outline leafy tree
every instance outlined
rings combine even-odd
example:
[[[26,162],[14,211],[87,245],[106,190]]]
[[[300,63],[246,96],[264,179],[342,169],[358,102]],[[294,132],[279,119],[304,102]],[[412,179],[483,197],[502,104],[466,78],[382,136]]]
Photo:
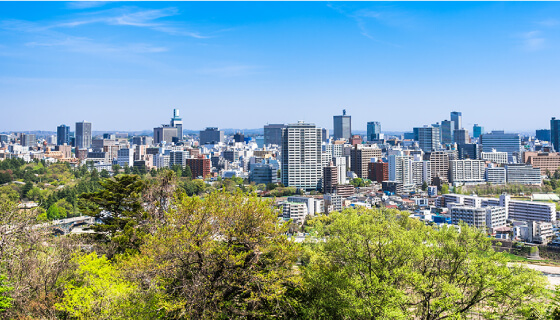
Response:
[[[447,184],[443,184],[441,187],[441,194],[448,194],[449,192],[449,185]]]
[[[428,188],[428,184],[425,180],[422,185],[422,191],[426,191]]]
[[[233,194],[221,191],[207,195],[203,198],[180,196],[169,213],[167,223],[161,225],[156,233],[147,235],[145,243],[140,248],[141,255],[132,256],[125,264],[126,268],[136,270],[129,275],[134,279],[143,279],[144,283],[155,283],[161,299],[159,306],[169,318],[208,319],[250,318],[254,319],[286,317],[293,313],[296,301],[285,293],[298,286],[299,276],[294,267],[298,257],[299,245],[286,238],[287,224],[278,224],[278,214],[269,201],[237,192]]]
[[[0,202],[2,199],[12,201],[17,201],[19,198],[19,194],[13,187],[8,185],[9,186],[1,186],[0,189]]]
[[[131,174],[131,170],[129,166],[127,165],[125,165],[124,168],[124,174],[128,175]]]
[[[490,239],[481,231],[462,224],[460,233],[453,227],[434,228],[387,210],[347,210],[342,213],[332,213],[327,217],[320,217],[310,223],[315,230],[314,237],[326,240],[310,242],[311,254],[303,261],[304,297],[301,313],[307,318],[363,319],[367,318],[400,319],[463,319],[472,313],[489,318],[508,318],[525,316],[533,310],[543,310],[542,299],[545,295],[545,280],[539,273],[521,266],[508,264],[509,260],[503,254],[493,251]]]
[[[123,278],[118,269],[104,256],[99,257],[94,252],[87,255],[77,255],[71,260],[77,267],[66,287],[62,301],[56,304],[56,308],[73,318],[82,319],[131,319],[136,318],[151,319],[156,317],[157,309],[140,302],[134,295],[137,289],[135,284]]]
[[[185,177],[189,179],[192,179],[192,172],[190,166],[186,165],[185,166],[182,171],[182,177]]]
[[[142,192],[146,187],[146,183],[140,179],[138,175],[118,175],[109,179],[105,179],[100,182],[102,189],[98,191],[80,195],[80,208],[83,213],[101,219],[102,223],[94,225],[92,229],[98,233],[98,239],[104,242],[112,242],[115,246],[116,253],[124,252],[128,249],[136,250],[142,241],[137,229],[138,223],[146,218],[146,214],[142,207]]]
[[[30,200],[38,200],[41,196],[41,190],[37,187],[33,187],[26,193],[26,197]]]
[[[114,174],[116,175],[120,172],[121,168],[121,166],[117,164],[113,164],[115,165],[112,165],[112,169]]]
[[[100,174],[100,177],[103,178],[109,178],[110,176],[109,172],[105,169],[103,169]]]
[[[21,196],[22,198],[26,197],[27,193],[33,188],[33,183],[31,181],[27,181],[25,185],[22,187],[21,192]]]
[[[62,219],[67,217],[67,213],[65,208],[59,207],[56,204],[52,204],[46,212],[46,216],[48,220],[53,220]]]

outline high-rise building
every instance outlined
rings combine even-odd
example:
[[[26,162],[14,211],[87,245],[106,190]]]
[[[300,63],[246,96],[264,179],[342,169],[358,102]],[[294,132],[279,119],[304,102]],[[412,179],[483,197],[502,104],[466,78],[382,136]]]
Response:
[[[321,140],[322,136],[322,130],[313,124],[300,121],[297,123],[288,125],[282,131],[281,171],[282,179],[282,183],[286,186],[294,187],[309,190],[315,190],[319,188],[322,175],[322,168],[321,164],[322,156]]]
[[[375,145],[370,146],[364,145],[355,145],[351,150],[351,169],[358,177],[363,179],[367,179],[368,175],[368,163],[370,163],[372,158],[381,158],[382,154],[382,150]]]
[[[338,183],[338,168],[334,165],[332,161],[331,161],[329,165],[323,168],[323,193],[335,193],[336,187]]]
[[[507,152],[509,157],[513,156],[516,157],[520,154],[521,148],[521,139],[518,133],[506,133],[503,131],[493,131],[490,133],[483,134],[480,136],[482,147],[482,152],[492,152],[493,149],[499,152]]]
[[[484,129],[483,127],[478,125],[479,124],[474,124],[473,129],[473,136],[474,138],[478,138],[484,133]]]
[[[34,134],[28,134],[22,133],[21,136],[21,144],[22,146],[31,147],[35,146],[37,142],[36,139],[36,135]]]
[[[349,140],[351,136],[351,116],[347,115],[346,114],[346,110],[343,110],[343,115],[333,116],[334,135],[333,133],[334,140],[341,140],[339,139]]]
[[[381,126],[380,122],[367,122],[367,135],[366,140],[369,141],[375,141],[380,140]]]
[[[480,184],[485,182],[485,165],[484,161],[480,160],[474,160],[469,159],[465,160],[450,160],[450,179],[452,183],[456,185],[463,184]]]
[[[454,141],[454,135],[455,125],[454,121],[444,120],[441,123],[441,140],[443,144],[452,144]]]
[[[461,112],[453,111],[450,115],[450,120],[454,122],[455,127],[454,128],[455,130],[462,129],[462,114]]]
[[[444,182],[448,182],[449,170],[449,162],[450,160],[449,153],[444,151],[436,151],[431,153],[429,159],[431,167],[432,180],[438,177],[440,181]]]
[[[282,130],[287,127],[286,126],[285,124],[269,124],[264,126],[264,144],[267,145],[276,145],[281,146],[282,142]]]
[[[57,145],[62,145],[66,144],[69,145],[70,143],[70,127],[66,125],[63,124],[57,127]]]
[[[208,127],[204,130],[200,132],[200,145],[209,144],[216,144],[220,143],[224,141],[224,132],[220,130],[216,127]]]
[[[206,178],[211,172],[211,159],[201,156],[197,158],[189,158],[185,159],[186,164],[190,167],[192,174],[193,178],[202,177],[202,178]]]
[[[161,125],[163,126],[154,128],[154,133],[153,140],[154,144],[158,144],[163,143],[169,144],[173,142],[173,138],[177,138],[177,128],[173,127],[169,125]]]
[[[183,137],[183,123],[182,119],[179,115],[179,109],[174,109],[173,112],[173,116],[170,123],[171,127],[172,127],[176,128],[177,132],[177,136],[180,141]]]
[[[389,155],[388,160],[389,177],[389,181],[398,182],[404,185],[410,185],[414,183],[413,179],[412,170],[412,164],[413,160],[412,156],[400,155]]]
[[[414,128],[415,132],[417,132],[418,136],[418,140],[419,146],[423,151],[428,152],[440,149],[440,128],[432,126],[423,126],[425,127]]]
[[[92,123],[84,121],[80,122],[76,122],[75,139],[75,147],[78,149],[85,149],[89,148],[92,142]]]
[[[465,144],[458,144],[457,146],[458,156],[460,160],[469,159],[476,160],[480,158],[480,154],[482,149],[480,145],[475,143],[469,143]]]
[[[551,141],[551,130],[547,129],[537,129],[536,132],[536,139],[543,141]]]
[[[550,140],[555,150],[556,151],[560,151],[560,119],[557,119],[553,116],[550,122],[551,140]]]
[[[234,137],[234,142],[239,143],[243,143],[244,141],[244,134],[240,132],[238,132],[234,134],[233,139]]]
[[[458,144],[465,144],[470,143],[470,139],[469,135],[468,130],[464,129],[456,129],[458,130],[454,130],[454,142]]]
[[[389,179],[389,167],[387,162],[381,162],[377,161],[379,162],[372,162],[368,163],[368,179],[381,183],[384,181],[388,181]]]

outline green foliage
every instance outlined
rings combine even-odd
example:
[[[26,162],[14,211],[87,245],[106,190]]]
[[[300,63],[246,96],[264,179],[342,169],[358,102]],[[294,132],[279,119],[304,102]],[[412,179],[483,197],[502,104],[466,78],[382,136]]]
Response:
[[[0,275],[0,313],[4,312],[13,305],[12,304],[13,299],[9,294],[13,289],[13,287],[9,285],[7,279],[5,275]]]
[[[141,233],[136,227],[140,221],[146,218],[146,214],[142,207],[142,192],[146,187],[146,182],[136,175],[118,175],[109,179],[105,179],[100,182],[102,189],[98,191],[90,193],[85,193],[80,195],[80,208],[83,213],[100,219],[103,223],[94,225],[92,229],[98,233],[99,238],[104,239],[105,242],[111,242],[116,245],[116,253],[122,253],[129,249],[137,250],[141,242]]]
[[[371,181],[367,179],[357,178],[355,178],[351,180],[350,184],[351,184],[355,187],[365,187],[372,183],[371,182]]]
[[[0,202],[3,198],[3,200],[8,201],[16,201],[20,198],[19,192],[15,190],[13,186],[9,185],[5,186],[1,186],[0,189]]]
[[[400,217],[391,211],[367,210],[347,210],[342,213],[331,213],[329,217],[320,217],[311,222],[316,239],[326,239],[325,243],[314,241],[309,244],[310,252],[304,263],[303,272],[306,296],[301,313],[310,318],[362,319],[367,318],[400,319],[440,319],[445,318],[462,319],[473,313],[488,318],[502,318],[521,317],[534,310],[542,310],[541,298],[545,295],[545,279],[536,272],[517,265],[508,265],[509,259],[493,250],[489,239],[482,232],[461,224],[461,233],[451,226],[436,229],[405,217]]]
[[[70,317],[80,319],[113,319],[154,318],[156,311],[149,312],[151,306],[141,304],[134,294],[138,290],[137,286],[124,278],[116,267],[104,256],[98,257],[95,252],[87,255],[76,255],[72,261],[77,267],[72,277],[67,285],[61,302],[56,304],[56,308],[67,313]]]
[[[422,185],[422,191],[427,191],[428,187],[428,184],[425,180]]]
[[[182,187],[185,191],[187,195],[191,196],[195,195],[199,195],[203,193],[206,189],[206,185],[204,181],[199,179],[193,179],[195,180],[190,180],[183,183]]]
[[[449,185],[447,184],[443,184],[441,187],[441,194],[448,194],[449,192]]]
[[[295,300],[286,295],[287,291],[298,286],[299,276],[293,266],[297,260],[299,246],[285,237],[287,224],[278,224],[277,213],[272,207],[270,202],[238,192],[231,194],[221,191],[207,195],[203,198],[180,196],[166,218],[166,223],[161,225],[154,234],[149,234],[140,249],[141,254],[130,257],[125,263],[127,269],[136,270],[130,275],[134,279],[145,279],[149,283],[156,283],[161,297],[159,306],[169,318],[212,319],[286,317],[292,311]]]
[[[53,220],[62,219],[67,217],[67,212],[65,208],[57,206],[56,204],[52,204],[46,212],[46,218],[49,220]]]
[[[33,183],[31,181],[27,181],[25,185],[22,187],[21,192],[21,196],[22,198],[26,197],[28,192],[33,188]]]
[[[290,196],[296,194],[297,190],[295,187],[278,187],[270,191],[268,195],[272,197],[279,197]]]

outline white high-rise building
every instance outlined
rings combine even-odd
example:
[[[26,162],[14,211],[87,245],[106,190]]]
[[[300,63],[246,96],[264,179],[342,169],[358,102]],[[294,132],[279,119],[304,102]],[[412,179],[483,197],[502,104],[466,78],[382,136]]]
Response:
[[[91,146],[92,142],[92,125],[91,123],[84,120],[84,121],[80,122],[76,122],[75,139],[75,147],[78,149],[87,149]]]
[[[322,175],[322,168],[321,164],[322,156],[321,144],[322,138],[322,129],[314,125],[300,121],[297,123],[288,125],[283,129],[282,134],[281,165],[282,183],[286,186],[294,187],[309,190],[315,190],[319,188]]]
[[[417,185],[421,185],[425,182],[429,185],[431,182],[431,166],[429,161],[424,161],[420,160],[418,161],[413,161],[412,164],[412,170],[413,182]]]
[[[389,169],[389,181],[393,181],[400,182],[404,185],[409,185],[414,183],[413,179],[412,166],[413,161],[411,156],[403,156],[391,155],[388,157]]]
[[[485,182],[485,165],[484,161],[480,160],[473,160],[468,159],[464,160],[450,160],[450,173],[451,181],[454,185],[463,184],[480,184]]]

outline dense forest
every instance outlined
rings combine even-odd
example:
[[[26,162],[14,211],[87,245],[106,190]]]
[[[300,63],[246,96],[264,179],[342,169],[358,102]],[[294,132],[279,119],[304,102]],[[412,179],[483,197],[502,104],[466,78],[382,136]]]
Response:
[[[315,217],[306,221],[307,240],[299,243],[288,235],[289,223],[279,219],[280,210],[273,206],[273,199],[258,196],[254,187],[246,186],[239,179],[210,186],[202,181],[192,180],[174,169],[142,174],[121,174],[109,178],[88,169],[71,170],[63,164],[44,165],[38,162],[2,169],[18,177],[28,176],[33,188],[39,188],[39,208],[21,209],[17,203],[26,184],[1,186],[19,193],[1,192],[0,199],[0,314],[5,319],[261,319],[269,318],[308,319],[560,319],[559,299],[541,274],[510,262],[506,255],[494,251],[490,240],[484,233],[463,224],[458,228],[428,226],[397,211],[385,209],[351,209]],[[93,233],[54,236],[50,228],[33,226],[65,213],[94,215],[101,223],[92,226]]]

